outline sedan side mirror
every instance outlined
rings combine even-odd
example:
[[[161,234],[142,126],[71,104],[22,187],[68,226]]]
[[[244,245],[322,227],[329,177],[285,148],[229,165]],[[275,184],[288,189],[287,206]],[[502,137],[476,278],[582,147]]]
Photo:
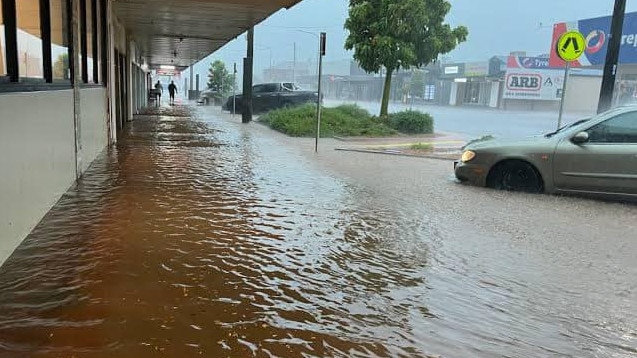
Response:
[[[585,143],[589,141],[589,135],[587,132],[583,131],[581,132],[579,132],[572,137],[571,140],[574,144],[581,144]]]

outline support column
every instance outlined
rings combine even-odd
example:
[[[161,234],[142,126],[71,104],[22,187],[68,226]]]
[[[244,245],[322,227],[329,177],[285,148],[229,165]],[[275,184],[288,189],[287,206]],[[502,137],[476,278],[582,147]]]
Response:
[[[132,84],[133,70],[134,66],[132,60],[133,54],[135,53],[133,47],[134,47],[134,43],[131,38],[127,36],[126,41],[127,41],[126,48],[127,49],[125,66],[126,70],[125,79],[126,82],[125,87],[127,90],[126,97],[127,95],[127,103],[126,107],[127,111],[126,117],[126,121],[132,121],[133,117],[133,82]]]
[[[247,55],[244,59],[243,80],[242,112],[242,123],[249,123],[252,119],[252,95],[253,73],[254,32],[254,28],[249,28],[247,35]]]
[[[76,180],[80,180],[82,173],[82,161],[81,120],[80,83],[81,85],[80,60],[80,55],[78,51],[79,47],[81,29],[80,28],[80,0],[73,0],[71,3],[72,6],[71,13],[73,50],[72,57],[68,60],[73,61],[73,68],[74,72],[73,79],[73,97],[74,119],[74,130],[75,146],[74,150],[75,154],[76,173]]]
[[[117,115],[116,102],[118,99],[118,94],[116,91],[116,75],[117,77],[116,65],[118,60],[115,53],[116,41],[115,32],[116,26],[114,22],[112,11],[112,1],[107,1],[106,8],[107,6],[107,17],[106,17],[108,33],[108,44],[107,53],[108,59],[107,64],[108,66],[107,71],[108,77],[107,86],[109,105],[109,116],[110,114],[109,123],[109,144],[112,145],[116,143],[117,139]]]
[[[9,0],[11,1],[4,0],[1,5],[4,18],[4,22],[5,42],[6,67],[7,73],[11,82],[19,82],[19,58],[17,46],[17,19],[16,0]]]
[[[190,79],[190,87],[188,93],[188,100],[192,100],[194,96],[194,95],[192,92],[194,81],[193,76],[194,78],[194,64],[192,64],[189,71]]]

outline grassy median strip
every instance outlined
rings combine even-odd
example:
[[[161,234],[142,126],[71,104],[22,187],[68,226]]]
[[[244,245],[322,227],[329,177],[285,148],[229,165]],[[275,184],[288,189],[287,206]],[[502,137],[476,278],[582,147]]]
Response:
[[[433,119],[427,114],[412,111],[393,114],[388,118],[381,118],[372,116],[365,110],[355,105],[343,105],[336,107],[322,109],[321,130],[321,137],[388,137],[397,135],[401,132],[406,133],[417,133],[424,134],[433,132]],[[314,137],[316,132],[316,105],[304,105],[303,106],[273,110],[261,116],[259,121],[275,130],[294,137]]]

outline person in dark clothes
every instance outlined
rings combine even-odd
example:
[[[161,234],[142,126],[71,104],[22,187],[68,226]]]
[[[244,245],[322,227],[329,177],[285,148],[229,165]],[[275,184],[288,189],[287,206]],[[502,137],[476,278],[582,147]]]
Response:
[[[161,96],[163,92],[163,87],[160,81],[158,80],[154,87],[155,87],[156,92],[156,104],[159,106],[161,103]]]
[[[170,86],[169,84],[168,89],[170,97],[170,104],[174,106],[174,102],[175,94],[177,91],[177,87],[174,83],[174,81],[171,81]]]

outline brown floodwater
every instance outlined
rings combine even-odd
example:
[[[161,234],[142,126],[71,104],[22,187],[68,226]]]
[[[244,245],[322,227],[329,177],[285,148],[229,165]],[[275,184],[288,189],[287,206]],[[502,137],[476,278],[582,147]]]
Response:
[[[501,246],[492,238],[480,238],[481,246],[470,250],[448,238],[449,220],[442,222],[422,203],[384,196],[327,172],[294,150],[255,131],[212,117],[205,111],[179,107],[137,116],[116,146],[97,159],[77,186],[68,192],[0,269],[0,357],[325,357],[512,356],[628,357],[637,354],[635,321],[633,282],[609,301],[609,307],[579,307],[571,312],[568,305],[591,293],[587,284],[559,288],[550,283],[536,286],[543,276],[514,248]],[[512,281],[519,269],[527,274]]]

